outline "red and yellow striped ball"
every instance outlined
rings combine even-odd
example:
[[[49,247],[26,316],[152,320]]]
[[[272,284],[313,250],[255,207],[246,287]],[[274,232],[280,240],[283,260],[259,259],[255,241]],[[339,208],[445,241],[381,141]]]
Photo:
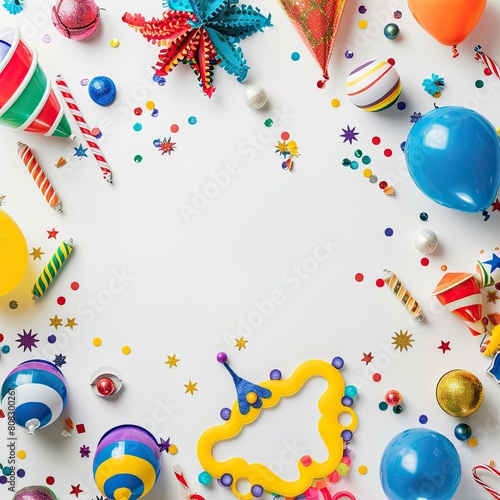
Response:
[[[352,71],[349,75],[346,82],[346,87],[347,93],[352,102],[358,107],[366,111],[374,112],[381,111],[390,107],[396,102],[401,93],[402,87],[400,77],[394,66],[385,61],[372,60],[360,66]]]

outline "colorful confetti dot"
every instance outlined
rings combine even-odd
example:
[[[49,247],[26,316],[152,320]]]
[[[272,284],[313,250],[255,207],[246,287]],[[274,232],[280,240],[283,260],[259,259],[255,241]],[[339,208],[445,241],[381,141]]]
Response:
[[[91,131],[91,135],[98,139],[102,137],[102,133],[100,129],[97,127],[93,127]]]
[[[4,354],[8,354],[10,351],[10,346],[6,345],[4,345],[3,347],[2,345],[1,352]]]
[[[178,453],[178,448],[175,444],[171,444],[169,447],[168,453],[172,455],[174,455]]]
[[[384,234],[388,237],[389,237],[393,236],[394,232],[392,228],[387,228],[384,230]]]
[[[362,5],[358,8],[358,12],[361,14],[365,14],[367,12],[367,8],[363,5]]]
[[[50,43],[51,41],[51,36],[49,34],[45,34],[42,38],[42,42],[45,43]]]
[[[134,110],[134,114],[137,116],[141,116],[143,112],[142,108],[140,107],[136,107]]]
[[[18,305],[18,302],[14,300],[13,300],[9,302],[9,308],[12,309],[17,309]]]
[[[61,296],[57,298],[57,304],[62,306],[63,305],[66,303],[66,300],[64,296]]]
[[[26,477],[25,476],[26,473],[24,469],[18,469],[17,472],[17,476],[20,478]]]
[[[382,278],[378,278],[380,279],[377,279],[375,283],[377,287],[381,288],[384,287],[385,283],[383,279]]]
[[[428,218],[429,218],[427,213],[425,212],[421,212],[419,216],[420,220],[424,221],[424,222],[428,220]]]
[[[356,161],[352,161],[350,164],[350,168],[354,170],[355,170],[359,167],[359,163]]]
[[[197,122],[197,118],[194,116],[190,116],[188,119],[188,123],[191,125],[195,125]]]
[[[349,50],[346,50],[344,55],[345,55],[346,58],[349,59],[353,58],[354,54],[353,51]]]
[[[370,183],[375,184],[378,182],[378,177],[375,175],[371,175],[369,178]]]
[[[264,125],[268,128],[273,126],[273,120],[270,118],[269,118],[265,120]]]
[[[372,176],[372,172],[371,169],[364,169],[363,174],[364,177],[366,178],[370,178]]]
[[[397,107],[398,110],[402,110],[401,111],[406,109],[406,103],[402,101],[400,102],[398,102]]]
[[[357,149],[354,154],[357,158],[361,158],[363,154],[362,151],[363,150]]]
[[[442,265],[440,269],[444,272],[447,271],[448,267],[446,265]]]
[[[120,44],[120,43],[119,39],[115,38],[114,38],[110,40],[110,46],[114,48],[117,48]]]
[[[387,61],[387,63],[393,66],[394,66],[396,62],[395,59],[391,58],[388,58]]]
[[[292,52],[291,57],[292,60],[294,61],[298,61],[300,58],[300,53],[296,52]]]
[[[477,446],[478,442],[477,438],[473,437],[471,437],[468,441],[469,446],[473,447]]]
[[[381,181],[379,184],[380,189],[385,189],[388,185],[389,184],[385,181]]]
[[[134,158],[134,162],[137,163],[141,163],[143,159],[144,158],[140,155],[135,155]]]
[[[372,139],[372,144],[377,145],[378,145],[382,142],[381,141],[380,137],[376,136],[375,135]]]
[[[380,402],[378,406],[381,411],[386,411],[388,409],[388,405],[385,401],[381,401],[383,402]]]
[[[98,347],[102,345],[102,339],[98,337],[94,338],[92,342],[94,346]]]
[[[396,19],[400,19],[402,16],[402,12],[398,10],[397,9],[394,13],[394,18]]]
[[[429,265],[429,259],[425,257],[423,258],[422,258],[420,262],[421,262],[421,265],[425,267]]]
[[[26,458],[27,455],[25,450],[19,450],[17,454],[18,458],[22,460]]]
[[[129,355],[131,353],[131,349],[130,346],[126,346],[122,347],[122,350],[121,350],[124,355]]]
[[[428,421],[428,417],[425,415],[423,414],[419,416],[419,423],[424,424],[426,424]]]
[[[358,23],[358,27],[361,29],[366,29],[368,26],[368,22],[365,20],[360,20]]]
[[[355,280],[358,282],[362,282],[364,279],[364,275],[362,273],[359,273],[355,274]]]
[[[362,163],[366,165],[370,164],[371,162],[371,157],[367,155],[366,155],[362,157]]]
[[[373,373],[372,380],[375,382],[380,382],[382,378],[382,377],[380,373],[375,373],[374,375]]]
[[[154,108],[151,113],[151,115],[154,119],[155,118],[159,116],[159,110],[155,108]]]
[[[71,290],[75,291],[79,289],[80,286],[78,282],[75,281],[70,284],[70,286]]]
[[[47,339],[50,344],[56,343],[57,339],[56,335],[52,335],[54,334],[50,335],[49,335]]]
[[[368,470],[368,468],[364,465],[360,465],[358,468],[358,472],[360,475],[364,475],[367,474]]]
[[[152,101],[147,101],[145,104],[146,109],[151,110],[153,110],[155,107],[155,103]]]
[[[289,140],[290,136],[291,135],[287,132],[285,131],[281,133],[281,138],[284,142],[285,141]]]
[[[50,485],[49,486],[54,484],[55,482],[55,478],[52,476],[47,476],[45,480],[46,484]]]
[[[335,108],[338,108],[340,105],[340,100],[336,98],[335,98],[331,100],[331,106]]]
[[[11,472],[11,468],[7,466],[6,466],[2,468],[2,472],[5,476],[9,476]]]
[[[170,131],[173,133],[177,133],[179,130],[179,126],[176,124],[172,124],[170,127]]]
[[[137,122],[133,125],[133,130],[137,132],[142,130],[142,128],[143,128],[141,123]]]
[[[478,88],[482,88],[484,86],[484,82],[481,80],[476,80],[475,83],[475,87]]]
[[[390,150],[389,148],[384,150],[384,156],[389,157],[391,157],[393,153],[391,149]]]

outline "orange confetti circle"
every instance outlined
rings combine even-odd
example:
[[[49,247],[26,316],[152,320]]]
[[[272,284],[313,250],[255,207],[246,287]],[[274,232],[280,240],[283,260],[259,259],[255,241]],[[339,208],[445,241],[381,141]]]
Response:
[[[169,447],[168,452],[169,454],[174,455],[178,453],[178,448],[175,444],[171,444]]]
[[[446,265],[442,265],[441,267],[441,271],[445,272],[446,270],[447,272],[448,267]]]
[[[340,105],[341,104],[339,99],[335,98],[331,100],[331,106],[335,108],[338,108]]]
[[[363,475],[367,474],[368,470],[368,468],[364,465],[360,465],[358,468],[358,473],[362,475]]]
[[[97,347],[101,346],[102,345],[102,341],[101,338],[97,337],[93,339],[93,345]]]
[[[369,178],[371,177],[373,172],[372,171],[371,169],[366,169],[363,171],[363,175],[365,178]]]
[[[125,355],[129,355],[131,353],[131,349],[130,346],[126,346],[122,347],[122,353]]]
[[[366,29],[368,26],[368,22],[365,20],[360,20],[358,23],[358,27],[361,29]]]

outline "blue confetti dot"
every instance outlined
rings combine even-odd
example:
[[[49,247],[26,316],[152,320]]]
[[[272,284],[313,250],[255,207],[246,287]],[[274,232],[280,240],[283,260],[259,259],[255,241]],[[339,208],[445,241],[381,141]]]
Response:
[[[1,350],[3,354],[8,354],[10,351],[10,346],[6,345],[2,346]]]
[[[358,8],[358,12],[361,14],[363,14],[367,12],[366,6],[362,5]]]
[[[25,475],[26,474],[24,469],[18,469],[17,471],[17,475],[19,478],[23,478]]]
[[[4,476],[0,476],[0,484],[6,484],[7,482],[7,478],[4,474]]]
[[[386,228],[384,232],[386,236],[391,237],[394,233],[393,229],[391,228]]]
[[[142,130],[142,124],[137,122],[133,126],[133,130],[138,132]]]
[[[53,335],[49,335],[47,339],[50,344],[52,344],[56,342],[57,341],[57,337],[56,336],[52,334]]]
[[[359,163],[356,161],[352,161],[350,164],[350,168],[354,170],[355,170],[359,167]]]
[[[346,52],[345,50],[345,56],[348,60],[349,59],[353,58],[354,54],[351,50],[347,50]]]
[[[380,402],[378,406],[379,406],[379,409],[383,411],[387,410],[388,406],[388,405],[385,401],[381,401],[383,402]]]
[[[156,139],[153,141],[153,145],[156,147],[159,147],[161,143],[161,140],[160,139]]]
[[[426,424],[428,421],[428,417],[425,415],[420,415],[419,420],[420,423],[422,424]]]
[[[406,109],[406,103],[402,101],[400,102],[398,102],[397,107],[399,110],[403,110]]]
[[[159,110],[155,108],[155,110],[154,108],[151,114],[152,117],[158,117],[159,115]]]
[[[159,82],[159,81],[161,77],[157,75],[153,75],[152,78],[153,81],[155,82]]]
[[[160,77],[157,82],[159,86],[164,86],[166,83],[166,79],[164,77]]]
[[[404,141],[400,144],[400,148],[402,151],[403,152],[405,151],[406,143],[406,141]]]
[[[291,55],[291,59],[294,61],[298,61],[300,58],[300,53],[296,52],[293,52]]]
[[[5,476],[9,476],[11,473],[11,468],[9,466],[5,466],[4,468],[3,466],[2,472]]]
[[[188,119],[188,123],[191,125],[195,125],[197,122],[197,118],[194,116],[190,116]]]

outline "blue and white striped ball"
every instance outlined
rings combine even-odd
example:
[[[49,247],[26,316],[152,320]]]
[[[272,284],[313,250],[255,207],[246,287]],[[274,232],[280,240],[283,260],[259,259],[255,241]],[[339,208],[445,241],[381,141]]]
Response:
[[[358,107],[366,111],[374,112],[383,110],[388,108],[394,104],[400,96],[402,89],[400,77],[394,66],[385,61],[378,61],[374,60],[366,63],[353,70],[349,75],[346,82],[346,88],[347,94],[352,102]]]
[[[9,373],[2,385],[1,392],[2,408],[6,416],[13,415],[16,424],[26,428],[32,433],[37,429],[51,424],[60,416],[67,402],[67,390],[65,378],[60,370],[53,364],[44,360],[35,359],[22,363]]]

